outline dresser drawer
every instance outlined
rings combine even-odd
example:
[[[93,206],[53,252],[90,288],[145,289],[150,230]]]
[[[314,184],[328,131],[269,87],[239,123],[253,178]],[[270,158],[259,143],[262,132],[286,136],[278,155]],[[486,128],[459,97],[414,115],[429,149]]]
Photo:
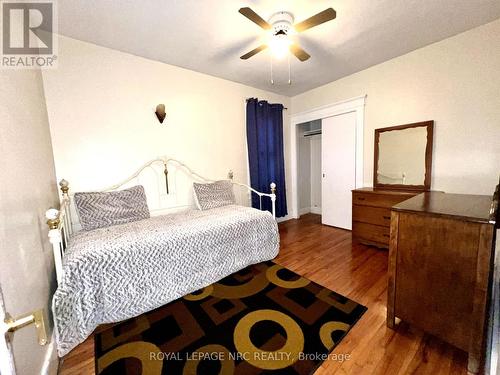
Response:
[[[390,208],[390,207],[414,196],[415,194],[402,195],[398,194],[388,194],[366,193],[354,191],[353,194],[353,204],[356,205],[372,206]]]
[[[372,224],[389,227],[390,226],[391,212],[389,208],[383,208],[367,206],[357,205],[353,205],[352,220],[354,221]]]
[[[388,244],[389,240],[390,228],[385,226],[381,226],[370,224],[358,222],[353,222],[352,231],[353,235],[359,239],[384,244]]]

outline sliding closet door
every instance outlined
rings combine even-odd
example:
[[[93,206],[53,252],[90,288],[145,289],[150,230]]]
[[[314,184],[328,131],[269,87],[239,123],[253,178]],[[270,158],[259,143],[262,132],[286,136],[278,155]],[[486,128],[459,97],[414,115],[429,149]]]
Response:
[[[356,112],[348,113],[323,119],[322,124],[322,163],[323,169],[322,192],[322,223],[327,225],[351,230],[352,212],[352,203],[351,190],[355,188],[355,175],[356,127]]]

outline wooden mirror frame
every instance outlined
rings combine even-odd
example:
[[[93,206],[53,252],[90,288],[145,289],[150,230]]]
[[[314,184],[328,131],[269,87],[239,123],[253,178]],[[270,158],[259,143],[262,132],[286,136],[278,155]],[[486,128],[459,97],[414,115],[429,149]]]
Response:
[[[420,122],[397,126],[375,129],[374,144],[374,157],[373,184],[374,188],[383,189],[403,190],[420,191],[426,191],[430,190],[431,184],[432,161],[433,139],[433,135],[434,121],[427,121],[423,122]],[[384,184],[379,183],[377,179],[378,173],[379,151],[379,142],[380,134],[387,131],[400,130],[412,128],[416,128],[417,127],[425,127],[427,130],[427,141],[425,153],[425,176],[423,185]]]

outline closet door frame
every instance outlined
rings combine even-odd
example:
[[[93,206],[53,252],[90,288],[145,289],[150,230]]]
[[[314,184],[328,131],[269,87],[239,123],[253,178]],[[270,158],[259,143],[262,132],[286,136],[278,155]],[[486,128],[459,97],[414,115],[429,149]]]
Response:
[[[359,188],[363,187],[363,156],[364,126],[364,111],[366,99],[366,95],[323,106],[307,111],[291,115],[291,126],[290,130],[291,148],[291,179],[292,211],[291,215],[294,219],[299,217],[298,206],[298,181],[297,177],[298,173],[297,168],[298,163],[297,158],[298,147],[297,142],[297,125],[302,123],[352,112],[356,112],[356,144],[355,157],[356,161],[355,170],[355,188]]]

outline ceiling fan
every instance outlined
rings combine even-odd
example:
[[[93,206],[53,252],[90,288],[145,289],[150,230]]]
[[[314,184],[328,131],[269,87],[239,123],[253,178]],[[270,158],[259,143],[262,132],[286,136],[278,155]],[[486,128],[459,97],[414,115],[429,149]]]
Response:
[[[239,58],[245,60],[268,48],[269,48],[277,58],[283,57],[289,52],[295,55],[300,61],[307,61],[311,56],[305,51],[295,42],[291,38],[295,33],[299,33],[326,22],[335,19],[336,13],[333,8],[329,8],[297,24],[293,24],[294,20],[293,14],[284,11],[273,14],[267,22],[249,7],[244,7],[239,9],[239,13],[258,25],[271,33],[269,42],[261,45],[245,54]]]

